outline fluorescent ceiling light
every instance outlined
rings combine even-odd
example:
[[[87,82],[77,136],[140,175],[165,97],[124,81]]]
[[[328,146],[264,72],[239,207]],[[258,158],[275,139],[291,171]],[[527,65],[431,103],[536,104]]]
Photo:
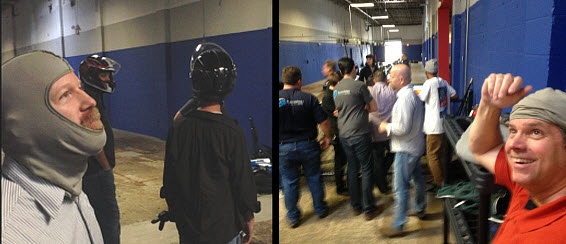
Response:
[[[364,7],[374,7],[374,3],[357,3],[353,4],[350,4],[351,7],[359,7],[357,8]]]
[[[390,29],[389,32],[399,32],[399,30],[397,29]]]
[[[382,25],[382,27],[387,28],[392,28],[396,26],[394,25]]]
[[[383,15],[385,16],[372,16],[372,19],[388,19],[388,15]]]

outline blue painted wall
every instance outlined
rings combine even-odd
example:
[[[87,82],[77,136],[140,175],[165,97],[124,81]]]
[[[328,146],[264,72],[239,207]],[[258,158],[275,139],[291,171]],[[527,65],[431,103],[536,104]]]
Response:
[[[402,52],[406,54],[407,54],[407,59],[413,61],[422,61],[421,53],[423,49],[423,45],[409,45],[408,48],[406,44],[405,43],[402,47]]]
[[[557,0],[530,1],[526,0],[504,1],[491,1],[481,0],[470,7],[469,28],[468,67],[468,81],[463,81],[464,71],[464,62],[460,57],[464,55],[465,41],[465,24],[466,12],[453,16],[453,39],[452,80],[458,92],[462,92],[470,78],[474,78],[473,90],[474,94],[474,104],[479,103],[483,81],[491,73],[509,73],[523,77],[525,83],[533,86],[535,91],[547,87],[551,87],[566,90],[563,74],[566,67],[563,61],[566,56],[566,50],[564,46],[566,39],[566,29],[565,4]],[[503,110],[509,112],[510,108]]]
[[[376,55],[378,63],[379,62],[384,62],[385,60],[385,46],[379,45],[377,46],[373,46],[374,54]]]
[[[428,60],[432,59],[436,59],[438,58],[438,54],[437,52],[438,48],[437,43],[437,34],[436,34],[432,36],[432,37],[425,40],[422,45],[422,57],[421,61],[423,61],[423,65]]]
[[[117,82],[117,88],[114,94],[105,97],[105,101],[113,127],[165,139],[175,113],[192,95],[191,85],[188,77],[190,58],[194,49],[203,39],[194,39],[185,41],[173,42],[106,52],[107,56],[116,60],[123,66],[115,78]],[[258,132],[260,145],[265,144],[271,146],[272,138],[272,28],[267,29],[209,37],[205,41],[214,42],[225,48],[232,57],[237,67],[238,76],[234,91],[225,101],[229,116],[236,118],[246,134],[250,153],[253,148],[250,126],[248,117],[252,116]],[[87,55],[66,58],[76,71],[80,63]]]
[[[357,66],[363,66],[365,63],[365,56],[370,53],[370,49],[369,45],[351,45],[349,44],[343,45],[339,43],[320,43],[322,44],[307,42],[279,41],[279,79],[281,79],[282,69],[287,66],[296,66],[300,68],[303,76],[303,84],[306,85],[314,83],[323,79],[321,71],[323,65],[326,60],[331,59],[337,61],[341,58],[347,56],[352,58]]]

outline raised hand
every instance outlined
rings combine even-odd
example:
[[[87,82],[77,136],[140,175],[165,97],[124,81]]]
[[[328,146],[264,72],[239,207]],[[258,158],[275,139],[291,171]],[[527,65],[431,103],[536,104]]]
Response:
[[[485,103],[486,105],[495,107],[501,109],[511,106],[515,104],[529,93],[533,88],[533,87],[529,85],[525,87],[521,88],[523,81],[519,75],[515,77],[510,74],[496,74],[492,73],[486,78],[482,87],[481,99],[482,103]]]

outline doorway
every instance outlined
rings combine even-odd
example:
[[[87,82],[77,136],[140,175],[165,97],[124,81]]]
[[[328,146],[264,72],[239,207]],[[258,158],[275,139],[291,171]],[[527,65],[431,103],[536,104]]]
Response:
[[[392,40],[390,41],[385,41],[384,45],[385,47],[385,51],[384,49],[385,55],[385,64],[390,64],[401,58],[402,52],[402,42],[399,40]]]

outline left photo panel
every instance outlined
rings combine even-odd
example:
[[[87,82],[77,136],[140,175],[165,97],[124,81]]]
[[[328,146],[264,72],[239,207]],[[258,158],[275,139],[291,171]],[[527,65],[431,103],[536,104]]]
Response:
[[[1,121],[2,129],[2,242],[13,243],[273,243],[272,189],[273,107],[273,2],[261,0],[234,1],[177,0],[173,1],[133,0],[97,1],[75,0],[0,0],[2,11],[2,97]]]

